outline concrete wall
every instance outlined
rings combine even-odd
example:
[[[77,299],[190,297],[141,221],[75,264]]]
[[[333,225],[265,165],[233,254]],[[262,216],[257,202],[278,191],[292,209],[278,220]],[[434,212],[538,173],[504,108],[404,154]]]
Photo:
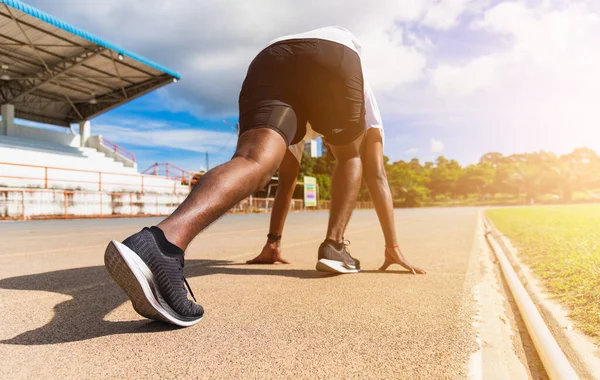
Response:
[[[91,147],[103,153],[108,157],[112,157],[115,161],[122,162],[125,166],[137,169],[137,164],[128,158],[121,155],[106,147],[102,143],[102,135],[90,136],[84,136],[84,139],[78,134],[67,133],[69,129],[65,128],[65,132],[56,131],[14,124],[16,125],[6,133],[4,135],[28,139],[37,140],[44,142],[49,143],[72,147],[81,147],[86,146]],[[90,131],[89,122],[80,128],[89,135]],[[84,140],[84,145],[80,144]]]
[[[46,217],[66,217],[130,215],[170,215],[185,198],[184,194],[175,195],[163,194],[106,193],[66,192],[43,190],[35,190],[23,191],[16,189],[0,189],[0,218],[27,219]]]
[[[69,146],[72,147],[80,147],[80,138],[78,134],[65,133],[37,128],[19,125],[15,125],[15,128],[9,136],[14,136],[23,138],[39,140],[56,144]],[[66,127],[64,131],[70,131]]]
[[[119,162],[122,162],[125,166],[137,169],[137,163],[107,147],[102,144],[102,135],[96,135],[94,136],[90,136],[87,140],[87,146],[94,148],[100,152],[104,153],[108,157],[110,157]]]
[[[2,104],[0,107],[1,120],[0,123],[0,135],[8,135],[12,134],[15,127],[14,122],[14,105],[10,104]]]

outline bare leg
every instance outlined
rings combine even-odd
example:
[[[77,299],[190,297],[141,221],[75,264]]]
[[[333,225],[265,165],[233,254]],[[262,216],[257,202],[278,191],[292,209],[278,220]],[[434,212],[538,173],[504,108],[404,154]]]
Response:
[[[271,215],[269,232],[274,235],[282,235],[285,222],[296,185],[299,171],[299,163],[291,152],[287,150],[279,168],[279,176],[277,192],[275,198]],[[276,241],[268,239],[260,254],[255,258],[246,262],[249,264],[271,264],[278,262],[288,264],[289,262],[281,257],[281,240]]]
[[[195,237],[199,233],[241,200],[263,186],[268,182],[280,163],[286,151],[286,144],[280,135],[275,131],[265,128],[248,130],[240,136],[236,152],[231,160],[209,171],[198,181],[193,190],[179,207],[168,217],[158,225],[164,232],[168,240],[184,250]]]
[[[360,156],[360,149],[364,134],[351,143],[343,146],[329,146],[337,161],[332,180],[332,184],[331,188],[332,192],[331,207],[327,234],[326,238],[339,242],[342,242],[345,230],[356,202],[361,181],[362,173],[362,164]]]
[[[395,230],[393,200],[387,179],[383,157],[383,141],[379,130],[375,128],[371,128],[367,132],[364,144],[362,158],[366,183],[374,203],[375,207],[385,239],[386,248],[385,253],[385,261],[380,270],[384,270],[393,264],[398,264],[415,273],[423,274],[425,271],[419,268],[412,266],[404,257],[399,247]]]

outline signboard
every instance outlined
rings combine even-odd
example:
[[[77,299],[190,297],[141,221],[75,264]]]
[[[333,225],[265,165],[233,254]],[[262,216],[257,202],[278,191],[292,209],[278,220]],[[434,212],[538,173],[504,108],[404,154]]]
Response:
[[[304,176],[304,201],[305,207],[317,207],[317,183],[315,177]]]

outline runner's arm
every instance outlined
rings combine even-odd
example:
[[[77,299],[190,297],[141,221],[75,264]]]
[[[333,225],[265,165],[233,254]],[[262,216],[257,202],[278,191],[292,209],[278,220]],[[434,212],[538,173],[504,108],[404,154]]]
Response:
[[[281,163],[279,170],[279,178],[278,185],[271,216],[269,233],[276,235],[282,235],[283,229],[297,181],[297,177],[299,172],[299,161],[288,149]]]

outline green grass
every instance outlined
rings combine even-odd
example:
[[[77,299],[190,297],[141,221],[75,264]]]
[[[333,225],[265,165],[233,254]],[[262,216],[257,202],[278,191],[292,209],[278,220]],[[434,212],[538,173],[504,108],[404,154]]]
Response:
[[[582,205],[511,208],[488,210],[487,214],[498,229],[508,237],[519,250],[519,257],[541,277],[547,289],[571,309],[570,315],[581,330],[597,338],[600,337],[600,204]]]

